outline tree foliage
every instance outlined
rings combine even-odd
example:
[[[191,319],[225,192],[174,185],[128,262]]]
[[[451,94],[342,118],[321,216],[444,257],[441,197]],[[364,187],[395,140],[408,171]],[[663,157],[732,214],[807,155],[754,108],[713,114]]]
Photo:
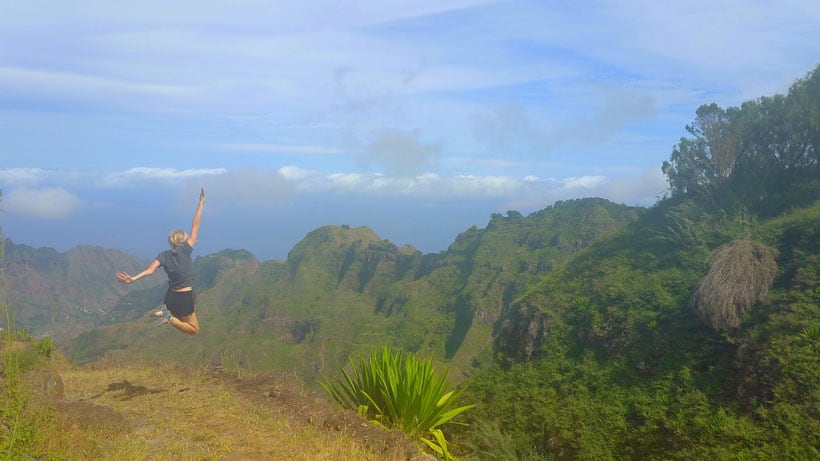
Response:
[[[692,138],[682,138],[673,151],[670,161],[663,163],[663,171],[668,177],[673,194],[684,194],[694,196],[706,202],[713,202],[725,188],[733,173],[735,166],[739,159],[741,127],[737,120],[739,115],[736,109],[724,110],[713,103],[701,106],[696,112],[697,116],[693,124],[686,126],[686,131],[691,134]]]
[[[786,95],[777,95],[746,102],[739,107],[721,108],[714,103],[702,106],[697,110],[695,121],[685,129],[691,135],[681,139],[662,168],[669,181],[672,195],[692,198],[699,202],[724,208],[741,206],[765,215],[776,214],[786,203],[808,205],[818,193],[820,167],[818,145],[820,138],[820,65],[804,78],[794,83]]]

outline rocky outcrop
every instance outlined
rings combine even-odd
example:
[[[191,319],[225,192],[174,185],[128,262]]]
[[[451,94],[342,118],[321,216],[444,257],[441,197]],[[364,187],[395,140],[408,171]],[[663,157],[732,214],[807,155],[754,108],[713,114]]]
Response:
[[[540,353],[553,334],[555,319],[551,313],[527,302],[522,302],[510,308],[499,322],[499,330],[496,340],[496,350],[519,362],[525,362],[530,360]]]

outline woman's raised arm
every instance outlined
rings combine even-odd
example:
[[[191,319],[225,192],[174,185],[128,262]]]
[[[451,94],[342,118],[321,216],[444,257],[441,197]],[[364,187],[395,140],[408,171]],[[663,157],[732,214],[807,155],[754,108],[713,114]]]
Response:
[[[197,208],[195,212],[190,233],[189,232],[188,244],[192,247],[194,246],[197,240],[203,206],[206,198],[204,187],[203,187],[200,194],[199,201]]]

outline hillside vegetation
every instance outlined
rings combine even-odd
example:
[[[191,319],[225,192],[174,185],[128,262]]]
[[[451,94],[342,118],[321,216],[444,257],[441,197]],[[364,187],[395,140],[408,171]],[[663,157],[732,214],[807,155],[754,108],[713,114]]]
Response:
[[[820,323],[820,180],[817,145],[820,135],[820,67],[793,86],[788,95],[751,101],[725,111],[714,105],[702,106],[689,130],[692,137],[683,138],[664,167],[673,193],[612,237],[599,240],[532,286],[505,313],[496,342],[496,362],[467,382],[466,400],[480,403],[468,416],[474,426],[460,437],[470,442],[470,450],[495,459],[549,458],[560,459],[818,459],[820,455]]]

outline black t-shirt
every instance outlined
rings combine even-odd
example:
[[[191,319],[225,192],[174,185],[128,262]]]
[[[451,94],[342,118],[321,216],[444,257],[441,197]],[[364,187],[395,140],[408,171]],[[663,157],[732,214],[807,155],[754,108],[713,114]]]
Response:
[[[194,278],[194,270],[192,256],[193,248],[186,242],[183,244],[162,252],[156,257],[168,275],[169,283],[169,287],[171,290],[192,286]]]

